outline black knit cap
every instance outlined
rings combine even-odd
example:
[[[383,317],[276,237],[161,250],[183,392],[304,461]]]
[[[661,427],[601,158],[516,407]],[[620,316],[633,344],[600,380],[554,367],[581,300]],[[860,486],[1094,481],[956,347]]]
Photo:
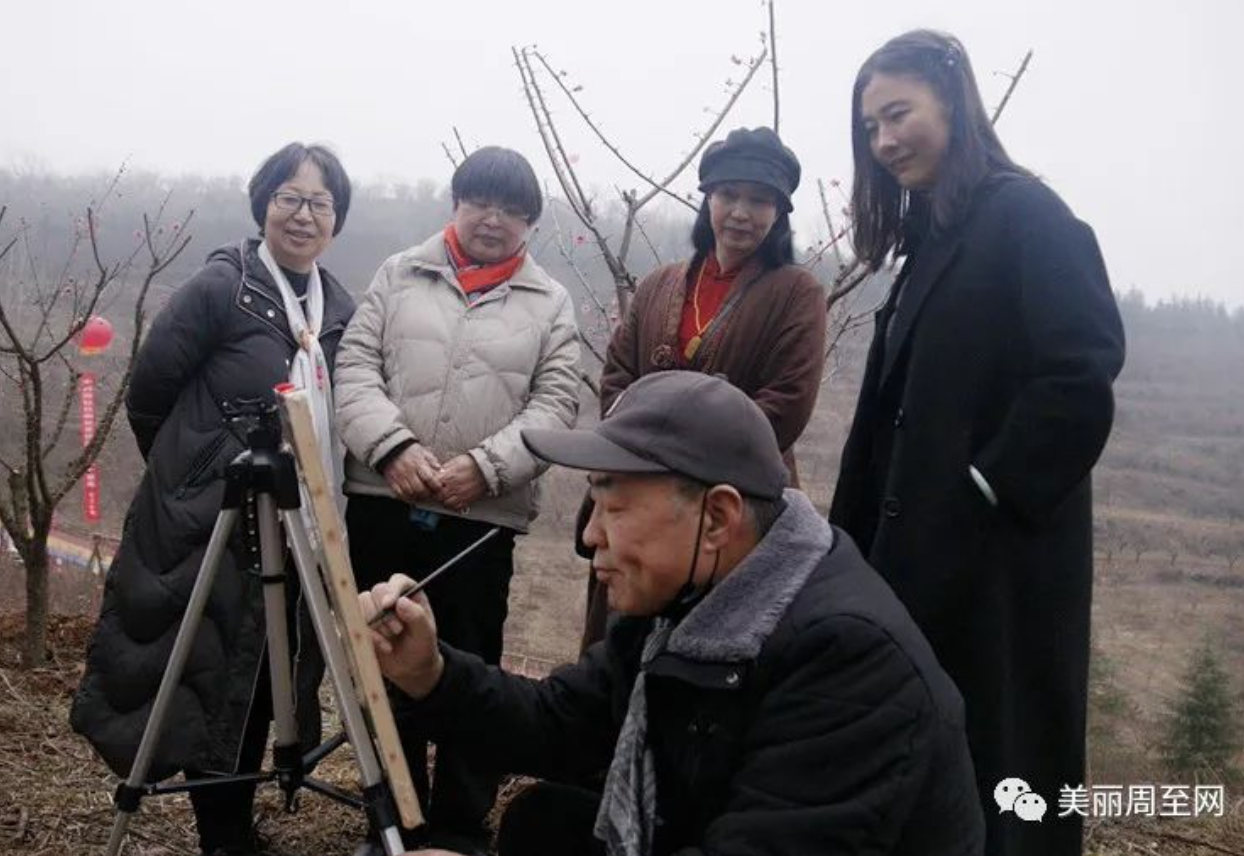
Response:
[[[709,192],[712,186],[723,182],[738,181],[754,182],[773,188],[781,197],[786,213],[793,209],[791,197],[800,183],[801,167],[796,155],[783,144],[777,134],[770,128],[761,127],[753,129],[740,128],[730,132],[725,140],[712,143],[702,156],[699,167],[699,190]]]
[[[773,501],[781,497],[789,475],[769,420],[750,398],[723,378],[692,371],[667,371],[648,374],[635,381],[617,398],[606,417],[592,429],[523,429],[520,434],[526,447],[538,458],[574,469],[631,474],[678,474],[709,485],[729,484],[745,495]]]

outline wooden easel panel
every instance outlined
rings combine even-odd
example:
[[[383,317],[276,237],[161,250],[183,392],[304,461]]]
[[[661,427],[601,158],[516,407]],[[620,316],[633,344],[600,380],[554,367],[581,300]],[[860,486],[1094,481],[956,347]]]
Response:
[[[311,510],[318,532],[323,562],[322,572],[325,576],[343,643],[351,662],[361,705],[368,714],[380,759],[386,773],[404,827],[412,830],[425,822],[403,750],[370,636],[370,631],[361,614],[357,590],[346,544],[344,525],[325,474],[306,392],[296,391],[281,394],[286,419],[287,433],[312,504]]]

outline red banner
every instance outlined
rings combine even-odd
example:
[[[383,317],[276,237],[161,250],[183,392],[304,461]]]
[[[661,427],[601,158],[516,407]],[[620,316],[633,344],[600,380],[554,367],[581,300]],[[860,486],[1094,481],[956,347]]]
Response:
[[[96,423],[95,400],[95,379],[93,373],[85,372],[80,376],[78,391],[80,407],[80,428],[81,444],[84,449],[90,444],[95,434]],[[98,522],[100,518],[99,497],[99,475],[97,466],[93,461],[86,471],[83,480],[83,509],[84,517],[87,522]]]

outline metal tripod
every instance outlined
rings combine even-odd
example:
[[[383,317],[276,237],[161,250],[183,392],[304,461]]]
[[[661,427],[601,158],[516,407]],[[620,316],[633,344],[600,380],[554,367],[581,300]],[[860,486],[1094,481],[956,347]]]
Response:
[[[390,786],[383,772],[352,683],[346,652],[336,626],[300,510],[299,486],[293,456],[281,448],[281,426],[274,408],[259,407],[232,417],[231,421],[245,423],[248,447],[226,467],[224,498],[134,762],[126,781],[116,788],[114,824],[105,854],[118,855],[130,819],[144,797],[235,783],[276,781],[286,795],[286,809],[292,811],[296,792],[303,787],[365,811],[388,856],[405,853]],[[266,621],[266,633],[275,733],[272,770],[164,784],[146,782],[146,777],[225,550],[239,516],[251,498],[255,501]],[[281,530],[283,523],[299,580],[332,685],[345,732],[304,756],[300,755],[294,710],[286,614],[285,564]],[[354,748],[363,786],[362,799],[304,774],[347,740]]]

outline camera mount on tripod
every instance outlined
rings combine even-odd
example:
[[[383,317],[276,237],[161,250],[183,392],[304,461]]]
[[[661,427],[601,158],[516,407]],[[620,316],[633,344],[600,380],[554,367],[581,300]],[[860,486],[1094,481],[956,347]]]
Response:
[[[225,421],[235,433],[241,433],[247,446],[225,469],[225,494],[221,505],[225,508],[242,508],[249,492],[259,491],[272,494],[279,509],[297,509],[300,505],[298,482],[293,455],[282,449],[282,427],[280,406],[275,402],[258,399],[239,399],[221,403]]]

